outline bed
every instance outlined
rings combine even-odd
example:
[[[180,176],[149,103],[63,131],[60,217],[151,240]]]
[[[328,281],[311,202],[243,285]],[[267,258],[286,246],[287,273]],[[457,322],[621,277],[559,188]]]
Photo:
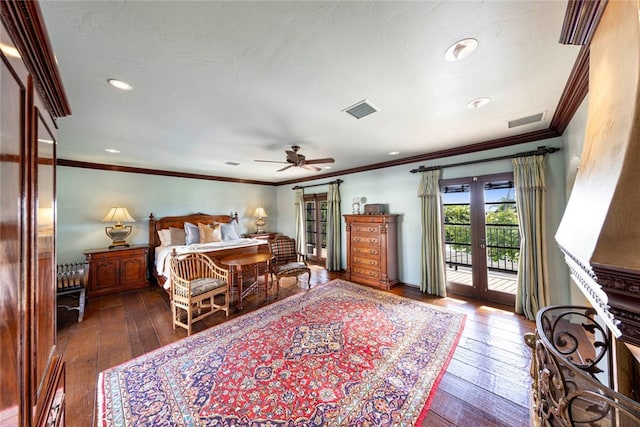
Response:
[[[168,258],[174,248],[177,253],[192,252],[203,252],[213,259],[218,260],[229,255],[241,253],[269,253],[269,248],[267,242],[260,239],[242,238],[239,234],[232,239],[211,243],[174,244],[162,245],[161,236],[162,230],[179,229],[185,230],[185,223],[194,224],[224,224],[238,228],[238,214],[228,215],[212,215],[201,213],[179,216],[170,216],[157,219],[151,213],[149,217],[149,240],[150,244],[149,261],[150,275],[156,279],[158,284],[169,292],[169,277]]]

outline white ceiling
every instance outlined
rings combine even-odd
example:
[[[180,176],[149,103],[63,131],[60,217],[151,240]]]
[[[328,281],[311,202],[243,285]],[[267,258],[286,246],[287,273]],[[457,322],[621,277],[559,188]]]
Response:
[[[307,158],[335,157],[334,168],[314,174],[333,172],[548,128],[580,47],[562,45],[558,42],[566,5],[565,1],[296,2],[132,1],[41,1],[41,7],[73,113],[59,120],[58,157],[62,159],[275,182],[308,177],[314,173],[298,167],[276,172],[283,165],[257,162],[253,159],[285,160],[285,150],[296,143]],[[479,40],[478,50],[458,63],[444,60],[444,51],[453,43],[468,36]],[[366,98],[381,110],[359,120],[341,111]],[[508,130],[506,121],[544,112],[544,121]],[[119,91],[106,84],[109,77],[125,80],[135,86],[132,92]],[[468,102],[478,97],[491,97],[491,103],[477,111],[466,107]],[[121,154],[108,154],[104,148],[120,149]],[[401,151],[397,157],[389,157],[389,151]],[[239,166],[224,165],[227,161],[238,162]]]

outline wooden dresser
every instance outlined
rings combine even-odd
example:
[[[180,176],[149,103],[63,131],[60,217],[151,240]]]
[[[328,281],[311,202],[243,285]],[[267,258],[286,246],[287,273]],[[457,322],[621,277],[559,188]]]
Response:
[[[89,264],[89,276],[88,295],[92,297],[136,289],[148,286],[147,273],[147,261],[149,249],[149,245],[132,245],[128,248],[100,249],[85,250],[86,260]]]
[[[344,215],[346,223],[347,255],[346,279],[354,282],[388,290],[398,283],[397,238],[397,221],[398,215],[384,214],[386,215]]]

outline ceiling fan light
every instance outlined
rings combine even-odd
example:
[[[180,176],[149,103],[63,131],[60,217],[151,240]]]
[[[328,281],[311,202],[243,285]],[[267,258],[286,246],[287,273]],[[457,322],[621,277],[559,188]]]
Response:
[[[449,47],[446,51],[444,56],[447,61],[455,62],[461,60],[465,58],[475,51],[478,45],[478,41],[472,38],[468,38],[456,42]]]

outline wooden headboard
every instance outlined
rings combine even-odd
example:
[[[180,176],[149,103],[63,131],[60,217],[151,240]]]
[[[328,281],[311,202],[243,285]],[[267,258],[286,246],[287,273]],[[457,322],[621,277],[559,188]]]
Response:
[[[238,215],[237,212],[232,215],[212,215],[201,213],[179,216],[167,216],[156,220],[152,212],[149,217],[149,239],[151,250],[152,251],[158,246],[160,246],[160,240],[157,231],[163,229],[167,229],[171,227],[176,228],[184,229],[184,223],[187,222],[197,225],[199,223],[203,224],[224,223],[230,223],[234,221],[238,222]]]
[[[149,216],[149,242],[150,246],[148,267],[153,273],[153,267],[155,263],[155,248],[160,246],[160,240],[157,231],[163,229],[167,229],[171,227],[176,228],[184,229],[184,223],[187,222],[197,225],[198,223],[205,224],[238,222],[238,215],[236,211],[233,215],[211,215],[202,213],[198,213],[180,216],[168,216],[156,220],[152,212]]]

